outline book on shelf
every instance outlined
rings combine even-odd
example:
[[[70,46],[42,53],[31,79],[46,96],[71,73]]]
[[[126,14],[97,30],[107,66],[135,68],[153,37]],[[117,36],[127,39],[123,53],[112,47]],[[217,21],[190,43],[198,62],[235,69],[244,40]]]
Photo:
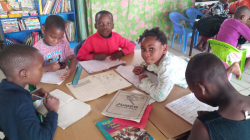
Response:
[[[25,18],[21,20],[23,20],[25,24],[26,30],[31,30],[40,29],[41,28],[39,20],[37,17],[32,17],[30,18]]]
[[[65,26],[65,31],[66,37],[70,43],[70,41],[75,41],[76,40],[75,33],[75,23],[74,22],[70,20],[66,20],[65,23],[66,23]]]
[[[148,134],[146,130],[135,127],[128,126],[124,125],[117,124],[112,122],[113,118],[108,118],[110,119],[103,120],[99,122],[96,123],[96,125],[101,132],[107,140],[123,140],[127,139],[132,140],[154,140],[154,138]]]
[[[16,32],[20,31],[19,28],[17,19],[4,19],[6,20],[1,20],[3,31],[5,33]]]
[[[26,35],[23,41],[23,45],[24,44],[32,46],[41,39],[41,34],[37,32],[33,32],[35,31],[32,32]]]
[[[69,0],[47,0],[46,2],[46,0],[43,2],[43,6],[42,6],[42,2],[39,1],[40,13],[45,14],[54,14],[68,12],[72,10],[71,5],[71,1]],[[41,7],[42,7],[42,11],[41,12]]]

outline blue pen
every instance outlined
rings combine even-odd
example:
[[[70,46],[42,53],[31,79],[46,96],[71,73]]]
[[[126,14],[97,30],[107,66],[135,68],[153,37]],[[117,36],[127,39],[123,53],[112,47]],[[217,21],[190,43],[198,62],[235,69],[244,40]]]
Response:
[[[47,100],[46,99],[36,95],[32,94],[32,96],[36,97],[43,100]]]

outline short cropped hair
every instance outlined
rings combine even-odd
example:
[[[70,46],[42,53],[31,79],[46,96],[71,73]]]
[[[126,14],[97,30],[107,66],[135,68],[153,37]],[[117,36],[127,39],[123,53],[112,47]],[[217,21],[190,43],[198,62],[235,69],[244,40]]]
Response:
[[[235,11],[234,15],[235,19],[239,19],[242,15],[250,14],[250,10],[248,6],[244,5],[237,7],[237,9]]]
[[[96,24],[102,14],[107,14],[111,15],[112,20],[113,22],[113,16],[111,12],[105,10],[101,10],[103,11],[99,11],[97,14],[96,12],[95,19]]]
[[[23,69],[27,69],[33,61],[34,59],[34,54],[35,52],[39,52],[37,49],[31,46],[22,44],[10,44],[12,45],[5,46],[5,48],[1,51],[0,52],[0,69],[2,70],[6,77],[12,77],[14,71],[19,71]]]
[[[215,83],[215,85],[218,80],[227,80],[227,72],[225,67],[222,62],[218,57],[213,54],[209,53],[200,53],[202,54],[198,54],[193,57],[192,57],[187,66],[185,74],[186,80],[188,84],[202,83],[206,82]]]
[[[53,28],[60,29],[58,30],[65,31],[65,21],[61,16],[55,15],[51,15],[47,17],[44,25],[45,29],[45,30],[49,30]]]
[[[167,43],[167,38],[165,33],[158,28],[160,27],[155,27],[150,30],[146,29],[142,35],[141,35],[139,39],[139,43],[141,43],[144,38],[148,36],[158,37],[157,38],[156,40],[160,41],[162,45],[168,44]]]

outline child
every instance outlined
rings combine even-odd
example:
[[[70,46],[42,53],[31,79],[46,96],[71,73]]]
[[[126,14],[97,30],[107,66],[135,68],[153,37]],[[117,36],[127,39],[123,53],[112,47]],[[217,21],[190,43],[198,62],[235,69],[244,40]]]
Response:
[[[220,59],[214,55],[210,53],[202,53],[193,57],[189,62],[187,67],[185,76],[190,90],[195,94],[196,98],[202,102],[214,107],[218,106],[220,108],[215,111],[206,113],[198,116],[194,123],[188,140],[245,140],[249,139],[250,135],[250,120],[245,118],[245,113],[246,111],[250,112],[250,97],[244,96],[239,93],[230,83],[227,78],[227,72]]]
[[[154,99],[159,102],[164,101],[167,97],[175,84],[181,87],[186,88],[188,86],[186,82],[185,76],[185,72],[187,64],[187,61],[168,52],[167,51],[167,38],[164,32],[160,31],[158,27],[156,27],[150,30],[145,30],[142,36],[140,36],[139,42],[141,42],[141,53],[142,57],[145,61],[141,66],[137,66],[132,70],[135,74],[139,75],[139,79],[141,82],[139,88],[143,90],[149,94]],[[158,76],[159,83],[152,83],[150,79],[147,75],[141,74],[145,69],[154,73]],[[239,64],[237,63],[232,65],[232,66],[228,68],[228,72],[236,74],[240,76],[240,71]]]
[[[69,64],[69,68],[66,68],[66,72],[60,76],[60,79],[63,80],[67,78],[74,71],[76,67],[77,61],[72,50],[71,49],[67,40],[64,36],[65,28],[65,22],[63,18],[59,16],[55,15],[52,15],[48,16],[45,22],[44,27],[42,27],[42,32],[44,35],[44,39],[39,40],[34,46],[36,48],[43,54],[44,58],[44,64],[43,71],[46,72],[53,72],[66,67],[67,63],[67,58],[68,58],[70,62]]]
[[[21,44],[13,44],[5,47],[0,53],[0,68],[6,77],[0,84],[0,130],[5,134],[5,139],[14,140],[44,140],[53,139],[53,136],[57,127],[58,114],[57,113],[59,106],[59,100],[53,97],[49,96],[49,93],[41,89],[36,90],[31,93],[23,88],[28,84],[37,85],[40,81],[43,73],[42,69],[43,65],[43,56],[36,48]],[[44,123],[40,122],[38,115],[32,101],[37,99],[31,95],[34,94],[47,99],[43,103],[49,112],[43,122]]]
[[[103,60],[109,55],[111,56],[111,60],[114,60],[119,59],[123,56],[128,54],[134,51],[134,49],[135,45],[122,36],[115,32],[111,32],[114,27],[113,19],[113,15],[109,12],[104,10],[105,11],[99,11],[95,16],[95,27],[98,31],[96,33],[88,37],[78,52],[77,57],[78,61],[89,60]],[[118,50],[120,46],[121,50]]]
[[[234,19],[226,19],[221,26],[217,38],[217,40],[227,43],[235,47],[237,47],[238,43],[238,39],[239,39],[241,35],[247,40],[250,41],[250,29],[246,24],[247,21],[250,17],[250,9],[246,6],[244,5],[237,8],[234,14]],[[245,47],[243,44],[242,47],[247,49],[247,58],[245,64],[245,69],[247,69],[250,64],[250,47]]]
[[[219,0],[219,2],[214,5],[202,18],[212,17],[215,16],[226,17],[230,18],[232,16],[228,15],[229,11],[228,4],[228,0]],[[199,50],[200,51],[204,52],[207,47],[208,43],[207,42],[208,39],[212,39],[214,37],[208,38],[207,38],[203,36],[202,37],[202,38],[198,44],[195,48]]]
[[[176,84],[184,88],[187,88],[187,84],[185,78],[185,70],[187,65],[187,61],[170,53],[171,52],[167,52],[167,38],[164,32],[160,31],[158,27],[156,27],[149,30],[145,30],[142,36],[140,36],[139,42],[141,42],[141,53],[142,57],[145,61],[146,65],[136,66],[133,71],[136,74],[140,74],[139,79],[142,83],[138,87],[151,95],[150,96],[159,102],[164,101],[167,97],[175,84]],[[141,73],[146,69],[153,72],[158,76],[159,82],[160,83],[152,83],[149,78],[145,75]]]

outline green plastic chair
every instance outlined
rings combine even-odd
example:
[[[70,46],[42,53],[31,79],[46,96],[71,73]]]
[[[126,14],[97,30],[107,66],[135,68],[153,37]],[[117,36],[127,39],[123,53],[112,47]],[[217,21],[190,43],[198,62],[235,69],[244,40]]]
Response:
[[[233,46],[224,42],[218,41],[219,40],[210,39],[206,42],[210,43],[210,47],[212,48],[213,52],[213,54],[217,56],[220,59],[225,62],[230,66],[233,64],[231,62],[227,62],[226,59],[227,59],[227,55],[230,53],[242,53],[241,61],[240,64],[240,68],[243,75],[243,73],[245,64],[246,56],[246,51],[247,51],[246,49],[242,50],[239,50]],[[240,80],[242,79],[242,75],[239,79]]]

